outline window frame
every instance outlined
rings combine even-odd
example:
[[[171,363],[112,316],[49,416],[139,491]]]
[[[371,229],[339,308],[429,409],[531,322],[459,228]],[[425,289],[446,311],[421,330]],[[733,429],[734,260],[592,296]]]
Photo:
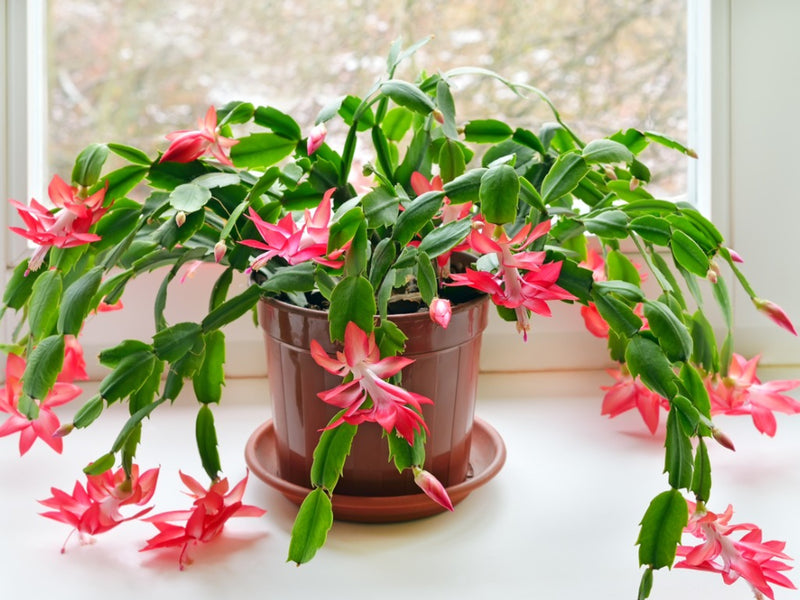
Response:
[[[690,165],[688,199],[715,220],[726,239],[733,237],[731,194],[731,0],[689,0],[687,19],[689,144],[698,151],[699,159]],[[5,44],[0,50],[0,68],[4,74],[0,98],[0,140],[6,157],[0,163],[0,194],[23,201],[33,197],[41,198],[45,189],[46,89],[46,0],[30,0],[26,2],[5,2],[0,17],[0,28],[5,34]],[[559,307],[553,319],[537,319],[532,343],[522,345],[513,327],[493,319],[484,341],[483,366],[484,370],[537,370],[567,368],[599,368],[609,365],[601,340],[588,340],[573,307]],[[261,375],[265,368],[252,359],[253,349],[260,344],[260,331],[243,329],[229,340],[229,364],[239,362],[236,372],[241,375]],[[8,234],[7,226],[12,212],[5,203],[0,213],[1,234],[0,256],[7,268],[26,250],[23,242]],[[101,347],[109,340],[86,340],[90,348]],[[109,335],[115,328],[111,326],[102,328]],[[129,306],[135,311],[135,296]],[[576,357],[575,347],[584,349]],[[150,298],[148,290],[141,299]]]

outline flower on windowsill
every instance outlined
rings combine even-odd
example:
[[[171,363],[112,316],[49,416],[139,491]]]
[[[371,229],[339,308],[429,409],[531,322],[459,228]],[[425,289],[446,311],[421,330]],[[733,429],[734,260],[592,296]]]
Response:
[[[52,497],[38,502],[51,510],[41,514],[46,517],[69,525],[73,528],[62,546],[61,553],[65,552],[66,545],[73,533],[77,532],[82,545],[92,542],[92,536],[103,533],[126,521],[137,519],[153,509],[148,507],[132,515],[124,517],[119,508],[129,505],[141,506],[149,502],[154,494],[158,475],[158,469],[151,469],[139,475],[139,466],[134,464],[127,474],[122,468],[114,472],[106,471],[98,475],[88,475],[85,488],[80,482],[76,482],[71,494],[55,488],[51,488]]]
[[[3,295],[0,313],[19,317],[6,346],[8,376],[0,397],[0,435],[20,434],[20,454],[40,439],[60,453],[71,437],[101,421],[108,405],[126,405],[130,415],[109,447],[92,464],[89,488],[77,484],[71,494],[53,489],[49,516],[69,523],[82,535],[94,535],[127,520],[117,509],[153,498],[155,476],[138,477],[132,467],[146,428],[189,382],[198,402],[194,429],[208,487],[182,474],[195,502],[191,509],[149,517],[160,531],[146,547],[180,547],[179,564],[186,565],[191,546],[216,537],[229,517],[263,514],[241,503],[245,479],[229,491],[219,460],[213,410],[223,397],[226,325],[249,314],[265,296],[327,311],[329,339],[315,339],[307,349],[318,366],[342,379],[319,398],[340,411],[320,434],[321,446],[333,439],[343,465],[360,422],[377,422],[397,468],[414,477],[424,492],[446,507],[445,494],[426,469],[424,450],[428,428],[421,408],[437,400],[419,395],[402,379],[407,338],[386,315],[424,311],[451,336],[450,317],[460,303],[488,294],[500,316],[528,338],[539,316],[550,316],[553,302],[577,303],[588,330],[606,340],[615,382],[605,388],[602,412],[610,417],[636,408],[652,432],[658,427],[661,409],[668,409],[664,465],[672,492],[703,494],[708,457],[705,442],[711,438],[733,447],[713,421],[719,415],[749,414],[760,431],[775,434],[773,412],[797,413],[800,404],[786,395],[796,382],[759,382],[753,361],[729,360],[734,332],[726,325],[721,344],[707,317],[702,296],[709,285],[726,324],[735,322],[724,277],[729,271],[760,312],[794,334],[792,321],[778,305],[755,294],[715,225],[690,205],[659,200],[648,192],[651,172],[639,155],[651,143],[693,158],[695,152],[668,136],[630,128],[585,142],[565,122],[539,90],[482,69],[457,69],[406,81],[397,77],[397,59],[414,54],[397,46],[385,77],[363,95],[346,94],[323,108],[311,129],[275,107],[238,102],[204,108],[196,129],[172,131],[158,146],[144,150],[122,143],[92,144],[77,156],[69,183],[55,175],[47,189],[54,208],[11,201],[21,220],[11,230],[39,246],[14,268]],[[156,269],[164,274],[151,308],[156,333],[118,337],[99,352],[99,363],[108,370],[92,396],[62,425],[53,408],[67,413],[87,373],[79,338],[87,317],[120,307],[130,282]],[[556,123],[537,125],[532,116],[508,125],[489,113],[464,124],[455,111],[457,84],[466,78],[486,77],[518,94],[543,98]],[[183,316],[173,323],[167,308],[171,285],[204,263],[220,273],[210,292],[207,314],[196,321]],[[321,546],[333,518],[330,498],[339,475],[333,468],[308,497],[321,502],[309,525],[321,532],[298,562],[306,562]],[[680,533],[672,518],[661,528],[643,520],[640,534],[675,550]],[[345,133],[340,146],[326,133],[332,121],[341,119]],[[642,562],[647,573],[666,565],[651,557]],[[112,153],[124,166],[107,167]]]
[[[157,535],[148,540],[146,546],[140,550],[145,551],[171,547],[180,547],[178,562],[181,570],[192,562],[190,554],[192,547],[202,543],[207,543],[219,536],[228,520],[237,517],[261,517],[266,511],[254,506],[242,504],[242,500],[248,479],[247,475],[230,490],[227,478],[216,481],[207,489],[195,479],[181,472],[180,478],[189,490],[189,496],[194,498],[193,507],[187,510],[181,510],[162,513],[143,519],[153,524],[160,531]],[[174,522],[185,522],[179,526]]]

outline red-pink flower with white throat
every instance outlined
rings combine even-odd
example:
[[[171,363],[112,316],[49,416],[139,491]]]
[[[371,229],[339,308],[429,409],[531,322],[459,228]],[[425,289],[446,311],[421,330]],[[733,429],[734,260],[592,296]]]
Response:
[[[332,213],[331,198],[336,188],[331,188],[324,194],[320,203],[313,212],[306,209],[302,221],[296,222],[290,212],[276,224],[266,222],[250,207],[249,216],[264,241],[247,239],[240,241],[242,245],[266,251],[253,259],[249,269],[256,271],[264,266],[274,257],[281,257],[291,266],[311,260],[333,268],[343,267],[345,247],[328,254],[327,249],[330,230],[329,226]]]
[[[335,375],[342,377],[352,374],[353,380],[318,394],[324,402],[346,410],[338,420],[326,428],[333,428],[344,422],[356,425],[366,421],[378,423],[388,434],[395,430],[412,446],[415,434],[427,428],[421,415],[421,404],[432,404],[432,400],[389,383],[385,379],[395,375],[414,360],[398,356],[381,358],[373,332],[368,335],[353,322],[349,322],[345,329],[344,350],[337,352],[336,358],[331,358],[316,340],[312,340],[310,349],[312,357],[318,365]],[[373,404],[367,408],[361,408],[369,397]]]
[[[727,377],[722,378],[718,377],[706,380],[706,386],[709,392],[712,414],[739,415],[750,414],[755,426],[760,432],[772,437],[776,434],[777,423],[773,413],[796,414],[800,413],[800,402],[782,393],[800,387],[800,380],[779,380],[762,383],[756,374],[760,355],[748,360],[738,354],[733,354]]]
[[[48,185],[48,194],[51,201],[59,210],[53,213],[33,198],[29,207],[14,200],[9,201],[15,207],[28,229],[10,226],[10,230],[33,242],[39,246],[34,252],[28,263],[28,271],[35,271],[40,268],[49,247],[68,248],[82,245],[100,240],[100,236],[89,232],[90,228],[104,215],[107,209],[103,207],[106,187],[87,197],[82,197],[78,188],[70,186],[56,174]]]
[[[60,421],[52,409],[57,406],[70,402],[83,392],[80,388],[70,383],[56,382],[46,399],[30,400],[38,403],[38,416],[31,420],[20,411],[19,404],[22,394],[22,384],[21,379],[25,371],[26,364],[24,358],[10,353],[7,358],[5,387],[0,392],[0,411],[10,415],[0,426],[0,438],[20,432],[19,445],[20,455],[24,455],[31,447],[37,438],[43,441],[59,454],[63,451],[63,439],[54,435],[60,426]]]
[[[531,243],[548,232],[552,225],[547,220],[534,227],[530,224],[526,225],[510,239],[503,229],[491,224],[476,221],[476,227],[468,237],[469,247],[482,254],[496,254],[499,265],[495,273],[468,269],[462,274],[452,274],[453,285],[467,286],[489,293],[494,304],[515,310],[518,330],[526,340],[530,325],[528,310],[543,316],[551,316],[551,310],[546,302],[554,300],[573,300],[577,298],[556,284],[560,274],[562,262],[545,263],[545,251],[524,251]]]
[[[783,552],[786,543],[777,541],[763,541],[763,531],[753,523],[730,525],[733,510],[730,504],[723,514],[715,514],[688,502],[692,514],[684,531],[702,540],[698,546],[678,546],[676,554],[684,559],[675,564],[675,568],[687,568],[720,573],[728,586],[741,577],[748,582],[757,598],[767,597],[774,600],[771,584],[791,589],[796,588],[782,572],[792,568],[783,561],[792,559]]]
[[[442,327],[446,329],[450,321],[452,314],[452,308],[449,300],[436,297],[431,301],[429,309],[430,319]]]
[[[193,508],[186,510],[165,512],[143,519],[152,523],[159,531],[140,551],[144,551],[170,547],[180,547],[179,567],[182,571],[186,564],[191,563],[190,552],[191,548],[201,543],[209,542],[221,534],[226,523],[232,517],[261,517],[266,511],[255,506],[243,504],[242,500],[248,479],[247,475],[229,491],[229,486],[227,478],[216,481],[207,489],[195,479],[181,472],[180,477],[189,490],[189,496],[194,498]],[[178,525],[174,522],[186,522],[182,525]]]
[[[650,432],[654,434],[657,430],[661,409],[669,410],[669,401],[648,389],[641,381],[638,376],[634,379],[629,373],[618,370],[606,370],[617,381],[611,386],[601,386],[602,390],[606,391],[602,404],[601,413],[612,418],[629,410],[637,409]]]
[[[77,380],[88,380],[89,377],[86,371],[86,364],[82,347],[74,335],[64,335],[65,349],[65,357],[62,369],[57,378],[57,382],[70,383]]]
[[[217,124],[217,115],[215,107],[211,106],[207,111],[204,119],[198,119],[198,130],[181,130],[170,133],[165,137],[172,142],[158,162],[171,162],[186,163],[191,162],[209,153],[222,164],[232,166],[230,158],[230,148],[239,142],[238,140],[226,138],[219,135]]]
[[[449,511],[453,511],[454,509],[452,502],[445,488],[437,478],[429,472],[417,466],[413,466],[413,471],[415,484],[430,498]]]
[[[327,134],[327,129],[324,123],[320,123],[312,128],[307,140],[307,154],[310,156],[320,148],[324,142]]]
[[[70,537],[76,531],[79,535],[81,544],[89,543],[92,536],[108,531],[123,522],[138,518],[150,511],[153,507],[148,507],[128,517],[124,517],[119,510],[123,505],[143,505],[150,501],[154,493],[158,475],[158,468],[149,470],[139,475],[139,466],[134,464],[129,479],[122,468],[114,472],[110,470],[100,475],[88,476],[86,489],[77,481],[71,494],[55,488],[51,488],[52,497],[38,502],[51,510],[41,515],[73,527],[61,550],[62,554]]]

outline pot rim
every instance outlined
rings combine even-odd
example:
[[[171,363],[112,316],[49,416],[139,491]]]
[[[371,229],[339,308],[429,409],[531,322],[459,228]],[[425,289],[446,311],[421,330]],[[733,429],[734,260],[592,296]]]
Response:
[[[260,298],[260,302],[275,305],[282,310],[302,315],[308,318],[318,318],[327,320],[328,311],[312,308],[301,307],[271,296]],[[481,292],[478,296],[467,301],[452,305],[452,309],[453,313],[460,312],[468,310],[475,305],[488,301],[489,295]],[[397,313],[386,315],[391,320],[400,323],[417,319],[422,317],[429,318],[429,310],[406,313]],[[376,313],[375,318],[381,318]]]

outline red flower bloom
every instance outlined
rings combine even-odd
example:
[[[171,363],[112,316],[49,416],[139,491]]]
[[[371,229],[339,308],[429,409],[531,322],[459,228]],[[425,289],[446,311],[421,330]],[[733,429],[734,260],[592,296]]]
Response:
[[[230,492],[227,478],[214,482],[207,491],[197,480],[181,472],[180,477],[190,491],[189,495],[195,499],[192,510],[174,511],[162,513],[143,519],[154,524],[160,532],[148,541],[142,551],[168,547],[181,547],[179,558],[179,566],[181,570],[192,561],[189,556],[190,548],[198,544],[211,541],[221,533],[227,520],[234,517],[259,517],[267,512],[257,507],[243,504],[241,500],[245,491],[247,480],[247,474]],[[174,521],[185,521],[184,525],[173,524]]]
[[[217,130],[217,115],[215,107],[210,106],[204,118],[198,120],[198,130],[181,130],[170,133],[165,137],[172,142],[158,162],[173,162],[186,163],[191,162],[206,154],[211,154],[222,164],[231,166],[232,163],[229,156],[230,148],[239,141],[220,136]]]
[[[8,413],[10,417],[0,425],[0,437],[20,432],[19,447],[20,455],[24,455],[31,447],[38,437],[59,454],[63,449],[63,441],[60,437],[54,437],[55,432],[60,428],[60,421],[51,408],[70,402],[83,392],[80,388],[70,383],[57,382],[46,399],[38,400],[38,416],[34,419],[29,419],[19,409],[19,402],[22,395],[22,385],[21,380],[26,365],[23,358],[14,354],[9,354],[7,359],[5,388],[0,391],[0,412]]]
[[[150,511],[153,507],[148,507],[129,517],[123,517],[119,510],[121,506],[132,504],[143,506],[153,497],[158,476],[158,469],[151,469],[139,476],[139,465],[132,465],[130,480],[121,468],[114,473],[110,470],[100,475],[88,476],[86,489],[77,481],[71,495],[56,488],[51,488],[52,497],[38,502],[52,510],[41,515],[74,527],[61,549],[63,553],[70,536],[77,530],[81,544],[89,543],[91,536],[110,530],[123,522],[135,519]]]
[[[713,414],[739,415],[750,414],[756,429],[770,437],[775,436],[777,425],[773,411],[789,414],[800,414],[800,402],[782,393],[800,386],[800,380],[779,380],[763,383],[755,376],[760,355],[748,361],[740,355],[734,353],[727,377],[707,380],[706,385],[709,392]]]
[[[601,414],[613,418],[624,412],[636,408],[639,412],[651,433],[655,433],[658,425],[661,408],[669,411],[669,404],[668,400],[649,390],[638,377],[634,379],[630,374],[617,370],[608,370],[606,371],[616,379],[615,385],[601,387],[606,393],[603,399]]]
[[[41,266],[48,248],[54,246],[61,248],[69,248],[100,240],[98,235],[89,233],[89,229],[104,215],[107,209],[103,207],[105,188],[85,198],[79,196],[78,189],[69,185],[56,175],[51,181],[48,187],[48,194],[51,201],[59,210],[53,213],[32,198],[30,207],[10,199],[10,203],[17,209],[28,230],[13,226],[8,229],[40,245],[29,261],[28,270],[35,271]]]
[[[777,541],[762,541],[762,530],[753,524],[729,524],[733,511],[730,504],[722,515],[708,512],[695,506],[691,502],[687,502],[693,511],[685,531],[704,541],[696,546],[678,546],[677,554],[685,559],[673,565],[678,568],[688,568],[720,573],[725,583],[730,585],[740,577],[746,580],[750,585],[757,598],[763,598],[762,594],[770,599],[774,598],[770,583],[791,589],[796,589],[791,581],[780,572],[792,568],[783,561],[792,559],[782,552],[786,543]],[[738,540],[732,536],[737,532],[745,532]]]
[[[354,323],[349,321],[345,331],[344,352],[338,352],[335,359],[330,357],[316,340],[311,341],[311,356],[319,365],[334,375],[343,377],[352,374],[353,380],[318,394],[323,401],[337,407],[346,409],[342,417],[327,428],[333,428],[344,422],[359,424],[366,421],[376,422],[390,434],[394,429],[412,446],[415,432],[419,432],[421,427],[427,428],[421,415],[421,404],[433,404],[430,399],[389,383],[384,379],[394,375],[414,360],[398,356],[381,359],[373,332],[369,336]],[[373,404],[367,408],[361,408],[369,397]]]
[[[57,381],[66,383],[70,383],[76,380],[82,380],[84,381],[89,379],[86,369],[86,363],[84,357],[82,348],[76,337],[72,335],[65,335],[65,357],[61,373],[58,376]]]
[[[548,232],[551,225],[548,220],[533,228],[529,223],[510,240],[502,229],[496,230],[494,225],[479,223],[467,239],[471,248],[483,254],[495,254],[498,261],[497,272],[467,270],[464,274],[452,274],[453,285],[466,285],[490,294],[494,303],[515,310],[517,318],[517,328],[527,341],[527,332],[530,328],[528,310],[544,316],[550,316],[551,312],[546,301],[559,300],[575,300],[574,296],[556,284],[560,274],[562,262],[544,263],[545,252],[528,252],[523,250],[535,240]]]
[[[276,224],[265,222],[251,207],[249,215],[264,241],[254,240],[241,240],[241,244],[266,251],[255,258],[250,266],[251,270],[259,270],[271,259],[276,256],[283,257],[291,266],[310,260],[335,268],[343,266],[343,248],[328,255],[327,250],[329,234],[329,223],[332,215],[331,206],[331,197],[336,189],[332,188],[325,193],[320,203],[313,212],[306,210],[301,225],[295,222],[292,215],[288,214]]]

